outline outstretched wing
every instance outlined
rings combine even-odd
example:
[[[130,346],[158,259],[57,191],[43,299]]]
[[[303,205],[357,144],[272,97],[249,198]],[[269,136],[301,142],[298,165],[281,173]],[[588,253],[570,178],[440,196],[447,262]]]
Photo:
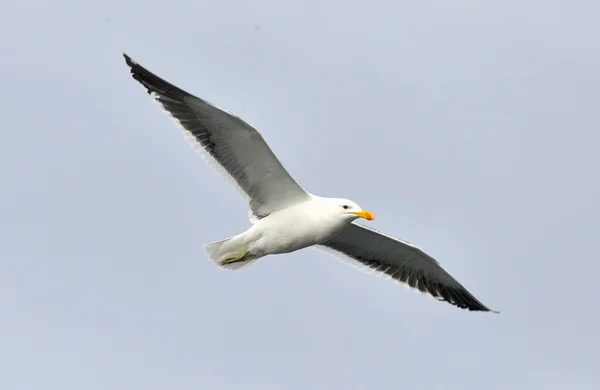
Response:
[[[441,267],[439,263],[419,248],[409,243],[391,237],[361,225],[350,224],[336,237],[317,247],[355,266],[360,266],[388,276],[395,280],[436,298],[461,308],[476,311],[492,311],[480,302],[446,271]]]
[[[241,195],[247,199],[253,217],[260,219],[275,211],[303,201],[309,198],[309,194],[292,178],[271,150],[259,132],[243,120],[169,83],[149,71],[124,54],[125,61],[130,68],[132,77],[142,84],[166,112],[179,124],[188,140],[201,155],[236,186]]]

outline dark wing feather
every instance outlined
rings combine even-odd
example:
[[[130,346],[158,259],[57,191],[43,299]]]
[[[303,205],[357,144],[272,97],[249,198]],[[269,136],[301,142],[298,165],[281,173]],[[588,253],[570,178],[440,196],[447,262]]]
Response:
[[[341,258],[354,265],[360,265],[389,276],[395,280],[434,297],[439,300],[445,301],[460,308],[476,311],[492,311],[478,300],[447,272],[441,267],[439,263],[419,248],[411,244],[391,237],[366,227],[350,223],[339,235],[319,246],[323,250]]]
[[[173,117],[183,130],[186,137],[207,160],[238,187],[239,192],[247,198],[252,214],[260,219],[273,212],[309,198],[308,194],[289,174],[273,153],[259,132],[250,125],[239,118],[173,85],[152,73],[124,54],[125,61],[130,68],[132,77],[143,85],[169,115]]]

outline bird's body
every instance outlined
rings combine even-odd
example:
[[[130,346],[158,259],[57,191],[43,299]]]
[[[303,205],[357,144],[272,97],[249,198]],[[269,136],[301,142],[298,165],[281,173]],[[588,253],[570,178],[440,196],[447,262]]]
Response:
[[[141,83],[167,113],[175,120],[195,149],[214,167],[236,187],[248,203],[253,224],[248,230],[235,236],[205,245],[204,250],[208,257],[222,268],[234,270],[242,268],[265,256],[293,252],[309,247],[319,248],[353,265],[365,267],[458,307],[480,311],[490,311],[451,276],[428,254],[411,244],[353,223],[358,218],[372,220],[375,216],[348,199],[318,197],[304,190],[285,169],[256,129],[241,119],[165,81],[124,55],[134,79]]]
[[[227,268],[236,269],[246,265],[241,263],[249,262],[268,255],[288,253],[326,242],[338,234],[351,222],[358,217],[352,210],[359,212],[358,207],[348,200],[327,198],[311,195],[309,199],[302,202],[277,211],[259,220],[246,231],[228,239],[205,245],[204,249],[208,256],[218,264]],[[236,260],[246,260],[222,264],[223,260],[236,255],[244,252],[244,257]],[[372,218],[372,214],[366,216]],[[345,204],[348,208],[344,209]]]
[[[245,234],[250,243],[249,252],[262,256],[277,254],[288,253],[324,242],[338,234],[351,220],[338,219],[336,214],[326,212],[328,204],[323,198],[314,198],[282,210],[277,211],[260,220],[250,227]]]

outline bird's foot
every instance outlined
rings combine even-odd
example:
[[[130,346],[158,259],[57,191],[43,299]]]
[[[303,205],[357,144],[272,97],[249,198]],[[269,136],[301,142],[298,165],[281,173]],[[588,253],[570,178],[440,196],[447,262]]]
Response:
[[[226,258],[221,262],[223,265],[227,265],[235,263],[247,261],[246,256],[248,253],[248,249],[245,249],[245,250],[239,253],[230,256]]]

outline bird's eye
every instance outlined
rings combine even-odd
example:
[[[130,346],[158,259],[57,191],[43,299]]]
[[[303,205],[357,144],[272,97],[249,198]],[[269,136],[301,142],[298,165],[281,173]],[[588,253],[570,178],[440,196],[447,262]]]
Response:
[[[344,205],[343,208],[345,209],[349,209],[349,206],[348,205]]]

